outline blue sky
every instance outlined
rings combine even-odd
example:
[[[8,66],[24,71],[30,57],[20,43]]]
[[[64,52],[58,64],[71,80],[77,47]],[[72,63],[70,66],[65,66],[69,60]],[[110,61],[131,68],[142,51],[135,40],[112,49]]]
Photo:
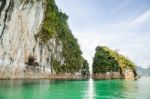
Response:
[[[95,49],[96,45],[105,45],[113,49],[118,49],[120,53],[130,58],[136,64],[143,67],[147,67],[150,66],[150,12],[150,0],[56,0],[56,2],[59,8],[69,16],[69,20],[68,21],[70,28],[75,36],[78,40],[80,45],[83,52],[83,56],[88,60],[91,65],[92,63],[92,57],[94,57]]]

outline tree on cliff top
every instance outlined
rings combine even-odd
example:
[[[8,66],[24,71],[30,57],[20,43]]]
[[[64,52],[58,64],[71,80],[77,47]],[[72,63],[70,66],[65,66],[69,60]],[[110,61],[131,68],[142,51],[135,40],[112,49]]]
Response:
[[[132,62],[126,57],[122,55],[121,55],[116,51],[112,50],[105,46],[98,46],[97,48],[96,46],[96,51],[95,56],[93,60],[93,73],[100,73],[111,72],[118,71],[120,72],[126,68],[130,69],[134,71],[135,71],[135,64]]]

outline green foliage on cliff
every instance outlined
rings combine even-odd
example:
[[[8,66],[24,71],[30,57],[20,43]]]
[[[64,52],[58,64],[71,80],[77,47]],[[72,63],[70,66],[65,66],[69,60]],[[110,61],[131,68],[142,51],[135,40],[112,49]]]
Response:
[[[43,22],[42,29],[41,27],[41,32],[37,35],[42,41],[46,43],[50,38],[55,38],[61,41],[63,45],[63,49],[62,56],[64,57],[65,61],[65,62],[62,66],[57,60],[52,57],[52,65],[54,70],[59,73],[60,72],[74,72],[78,71],[82,68],[83,60],[82,56],[81,55],[82,53],[78,44],[78,43],[77,39],[75,39],[69,28],[68,24],[67,23],[68,16],[64,13],[60,11],[56,5],[54,0],[47,0],[46,10],[45,14],[45,18]]]
[[[83,65],[81,71],[81,72],[84,77],[84,78],[88,78],[90,75],[89,69],[89,65],[87,61],[88,60],[84,60]]]
[[[105,46],[98,46],[96,49],[95,58],[94,56],[93,65],[93,72],[96,73],[102,73],[114,71],[120,71],[120,72],[126,68],[129,68],[133,70],[134,72],[135,70],[135,64],[132,62],[126,57],[116,52],[118,51],[114,51]]]

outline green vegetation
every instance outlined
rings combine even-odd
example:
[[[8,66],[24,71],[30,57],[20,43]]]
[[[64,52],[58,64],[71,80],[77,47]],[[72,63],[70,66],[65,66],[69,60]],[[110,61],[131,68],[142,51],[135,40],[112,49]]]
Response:
[[[94,56],[93,65],[93,72],[96,73],[102,73],[114,71],[120,71],[120,72],[126,68],[129,68],[133,70],[134,72],[135,70],[135,64],[132,62],[126,57],[116,52],[118,51],[114,51],[105,46],[98,46],[96,49],[95,58]]]
[[[84,59],[83,65],[81,70],[82,76],[83,74],[84,78],[88,78],[90,74],[89,71],[89,65],[87,61],[85,60]]]
[[[59,73],[60,72],[75,72],[79,71],[82,67],[82,65],[84,61],[81,54],[83,54],[82,53],[78,44],[78,43],[77,39],[75,39],[69,28],[68,24],[67,23],[68,16],[64,13],[60,11],[56,5],[54,0],[47,0],[46,10],[45,14],[45,18],[43,22],[43,23],[40,34],[39,32],[37,36],[37,37],[41,38],[41,40],[45,43],[51,38],[56,38],[56,39],[61,41],[63,45],[63,49],[62,56],[64,57],[65,61],[65,63],[63,65],[58,62],[53,56],[51,57],[52,63],[51,63],[55,72]]]

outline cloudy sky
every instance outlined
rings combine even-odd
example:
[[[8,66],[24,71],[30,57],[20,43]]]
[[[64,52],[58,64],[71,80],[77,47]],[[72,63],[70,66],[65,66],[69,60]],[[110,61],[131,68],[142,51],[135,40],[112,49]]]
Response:
[[[91,65],[92,62],[92,57],[94,57],[95,49],[96,45],[105,45],[113,49],[118,49],[120,53],[130,58],[136,64],[145,68],[149,66],[150,66],[150,0],[56,0],[56,2],[60,9],[64,12],[69,16],[69,18],[68,22],[72,32],[78,40],[80,45],[83,52],[83,56],[88,60]]]

